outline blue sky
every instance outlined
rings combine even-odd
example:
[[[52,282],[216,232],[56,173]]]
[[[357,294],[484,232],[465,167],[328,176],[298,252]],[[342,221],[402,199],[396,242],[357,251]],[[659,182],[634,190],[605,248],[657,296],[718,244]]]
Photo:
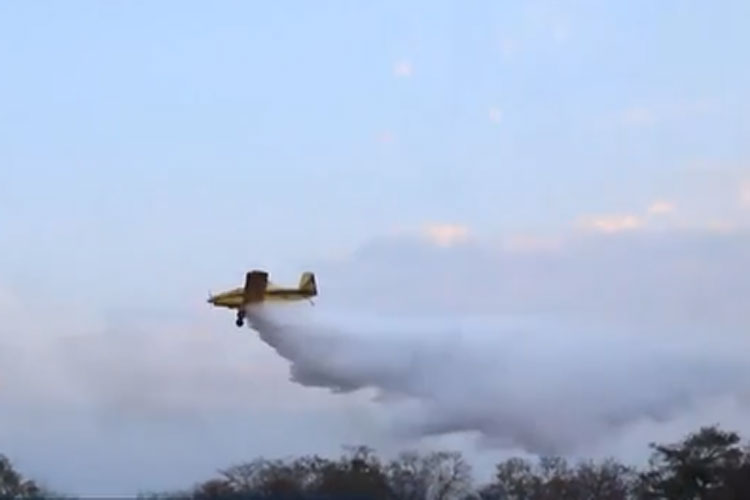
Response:
[[[253,265],[297,268],[299,262],[351,248],[398,225],[418,225],[428,221],[454,221],[486,234],[563,227],[582,213],[630,210],[677,191],[691,182],[690,167],[703,162],[716,169],[747,161],[749,68],[743,62],[743,49],[750,41],[742,23],[749,11],[746,3],[631,2],[626,4],[522,2],[344,4],[340,2],[252,4],[228,1],[209,8],[198,2],[5,3],[0,14],[0,151],[3,174],[0,223],[4,252],[1,271],[19,283],[30,279],[88,288],[107,295],[99,284],[113,281],[134,287],[137,274],[157,273],[174,282],[186,266],[198,278],[183,285],[198,286],[218,274]]]
[[[15,360],[11,347],[59,361],[52,338],[90,334],[104,351],[90,355],[94,367],[105,358],[112,367],[151,366],[151,347],[160,347],[169,367],[153,376],[147,399],[183,389],[173,371],[209,380],[206,392],[231,401],[246,398],[238,420],[266,419],[300,435],[294,443],[269,442],[260,452],[295,452],[306,447],[294,415],[308,415],[310,428],[335,429],[347,422],[346,399],[326,398],[288,381],[287,364],[254,339],[235,336],[232,316],[206,307],[205,292],[240,284],[245,269],[262,266],[288,282],[308,267],[318,271],[322,302],[336,295],[339,317],[355,306],[436,314],[567,314],[583,320],[669,324],[669,333],[721,323],[726,331],[746,331],[750,242],[750,68],[746,63],[750,3],[643,1],[628,2],[219,2],[7,2],[0,4],[0,310],[6,319],[0,337],[8,362]],[[222,465],[243,450],[220,451],[174,474],[180,480]],[[20,436],[11,447],[35,472],[46,472],[44,454]],[[26,374],[46,394],[57,394],[58,379],[16,364],[0,374]],[[118,446],[115,434],[67,435],[65,429],[49,428],[61,451],[67,439]],[[89,378],[111,380],[102,392],[129,400],[132,381],[93,371]],[[26,405],[7,399],[6,429],[31,417]],[[371,407],[352,404],[373,439],[382,437]],[[87,483],[83,469],[49,476],[75,488]],[[129,451],[135,460],[171,458],[139,445]],[[132,486],[112,468],[100,484]],[[276,407],[282,393],[300,404],[291,410]],[[208,375],[249,384],[229,389]],[[54,311],[54,320],[27,321],[40,311]],[[210,428],[234,435],[217,415]],[[209,413],[197,394],[187,407]],[[246,353],[257,373],[247,373],[240,355]],[[251,402],[273,408],[261,416]],[[367,433],[353,423],[350,437]],[[194,335],[209,346],[193,347]],[[205,352],[217,355],[203,366]],[[150,428],[155,443],[162,430]],[[341,435],[327,439],[334,449]]]

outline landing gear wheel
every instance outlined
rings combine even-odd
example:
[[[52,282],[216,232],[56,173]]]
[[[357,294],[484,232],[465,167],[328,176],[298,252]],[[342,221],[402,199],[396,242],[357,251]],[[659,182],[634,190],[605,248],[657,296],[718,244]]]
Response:
[[[242,327],[244,323],[244,314],[242,311],[238,311],[236,321],[236,326],[238,327]]]

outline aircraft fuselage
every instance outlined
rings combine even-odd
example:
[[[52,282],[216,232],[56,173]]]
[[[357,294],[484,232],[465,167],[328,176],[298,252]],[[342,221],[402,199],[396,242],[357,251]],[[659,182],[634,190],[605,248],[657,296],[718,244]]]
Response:
[[[245,306],[244,299],[244,288],[237,288],[237,289],[215,295],[209,298],[208,302],[218,307],[223,307],[231,309],[238,309]],[[317,295],[316,293],[301,290],[292,288],[287,289],[280,289],[268,290],[264,293],[263,302],[270,301],[285,301],[304,300],[309,299]]]

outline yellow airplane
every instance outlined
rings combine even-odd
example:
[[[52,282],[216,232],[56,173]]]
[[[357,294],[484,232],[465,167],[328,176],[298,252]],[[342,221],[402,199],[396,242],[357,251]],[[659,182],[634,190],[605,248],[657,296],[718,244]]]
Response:
[[[268,273],[260,270],[252,270],[246,274],[244,287],[237,288],[214,295],[209,295],[207,302],[217,307],[223,307],[237,310],[236,326],[243,327],[245,316],[245,307],[254,303],[273,301],[285,301],[308,300],[317,295],[317,287],[314,273],[306,272],[302,274],[297,288],[280,287],[271,283],[268,279]]]

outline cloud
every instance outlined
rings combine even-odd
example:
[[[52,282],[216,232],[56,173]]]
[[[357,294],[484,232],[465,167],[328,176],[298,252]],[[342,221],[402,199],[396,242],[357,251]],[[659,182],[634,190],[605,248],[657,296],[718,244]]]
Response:
[[[401,60],[394,64],[393,72],[396,77],[403,78],[407,78],[412,76],[413,72],[413,66],[411,62],[407,60]]]
[[[443,247],[451,246],[467,242],[470,235],[470,231],[468,227],[460,224],[442,223],[430,223],[424,225],[422,229],[422,233],[432,244]]]
[[[650,217],[657,216],[662,216],[674,213],[677,208],[673,202],[665,200],[654,200],[647,208],[644,214],[640,215],[636,214],[608,214],[586,215],[579,217],[577,222],[578,226],[587,229],[610,234],[641,229],[647,226],[650,221]]]
[[[584,228],[610,234],[637,229],[643,227],[644,223],[640,217],[630,214],[615,214],[611,215],[592,215],[582,216],[579,220],[579,225]]]
[[[377,137],[378,142],[385,144],[389,144],[394,142],[395,138],[394,134],[390,131],[385,131],[381,132]]]
[[[495,107],[491,107],[489,110],[488,115],[491,122],[496,123],[500,123],[502,119],[502,112],[499,108]]]
[[[657,200],[651,204],[648,208],[648,213],[652,215],[662,215],[672,213],[674,212],[676,208],[674,203],[667,201],[661,200]]]

